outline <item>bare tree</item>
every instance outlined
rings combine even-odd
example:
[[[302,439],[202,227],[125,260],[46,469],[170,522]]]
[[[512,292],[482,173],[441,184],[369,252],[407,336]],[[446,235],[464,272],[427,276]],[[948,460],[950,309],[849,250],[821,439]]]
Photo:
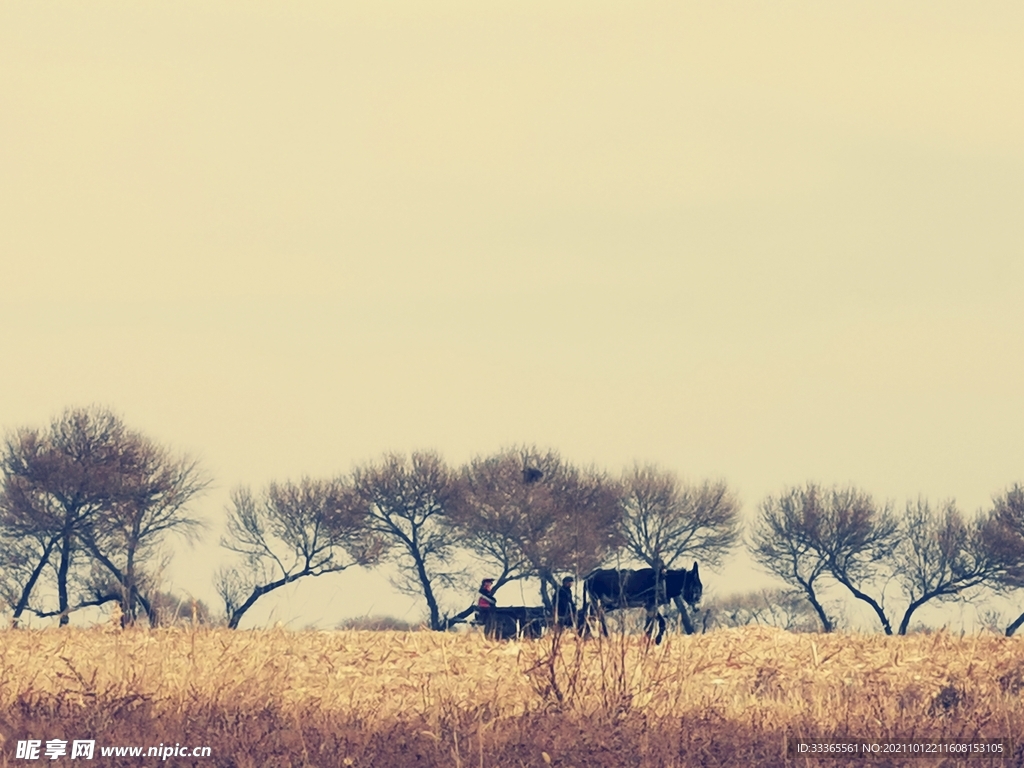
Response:
[[[82,600],[72,607],[69,593],[72,585],[88,578],[90,560],[97,559],[112,571],[121,586],[121,598],[131,616],[141,596],[132,574],[169,530],[194,528],[195,522],[184,513],[187,502],[206,485],[195,465],[186,459],[176,460],[139,433],[128,430],[119,418],[104,408],[68,409],[53,421],[48,430],[22,429],[6,437],[0,464],[3,485],[0,491],[0,533],[12,555],[5,578],[15,626],[26,610],[41,616],[59,616],[63,626],[75,609],[111,600],[110,595]],[[33,606],[32,597],[47,566],[54,564],[58,602],[56,610],[44,610]],[[137,526],[134,537],[118,536],[116,520],[133,517]],[[163,482],[173,476],[178,483],[172,487]],[[119,560],[128,571],[115,565]]]
[[[536,483],[542,487],[545,496],[537,506],[531,508],[530,535],[524,540],[524,552],[531,565],[532,573],[541,581],[541,596],[546,609],[553,610],[553,595],[558,589],[557,573],[567,571],[585,575],[606,561],[621,545],[620,523],[622,514],[621,493],[618,485],[603,472],[595,468],[579,468],[561,460],[553,453],[547,462],[551,471]],[[541,461],[540,453],[527,451],[527,460]]]
[[[885,568],[893,553],[901,527],[890,503],[877,505],[870,495],[855,488],[833,488],[820,494],[823,501],[814,520],[810,533],[813,546],[824,557],[830,576],[849,590],[852,595],[870,606],[878,618],[886,634],[892,634],[891,625],[881,603],[866,591],[872,583],[886,575]]]
[[[352,479],[356,492],[368,511],[368,528],[389,545],[387,555],[398,565],[399,573],[393,584],[402,592],[413,595],[422,595],[427,605],[431,629],[444,630],[449,622],[442,618],[437,596],[438,586],[452,586],[461,574],[454,564],[459,538],[447,517],[457,491],[455,475],[436,452],[413,452],[409,458],[396,454],[386,454],[379,463],[373,463],[354,469]]]
[[[625,473],[623,480],[623,506],[622,529],[625,548],[631,556],[651,567],[671,567],[685,559],[696,559],[715,567],[735,544],[739,535],[739,503],[723,481],[705,481],[699,485],[683,484],[674,473],[648,465],[635,467]]]
[[[999,561],[986,547],[985,521],[979,517],[967,522],[953,501],[947,501],[939,511],[933,510],[928,501],[920,498],[915,502],[908,502],[893,555],[893,567],[896,580],[900,583],[909,602],[899,626],[898,634],[905,635],[914,612],[928,601],[952,599],[995,578],[1000,571]]]
[[[778,499],[766,498],[753,544],[754,556],[765,566],[799,588],[808,596],[827,632],[831,627],[815,593],[814,582],[824,576],[847,589],[854,597],[870,606],[887,635],[894,631],[880,596],[885,592],[884,583],[897,582],[908,604],[896,632],[906,635],[913,614],[927,602],[949,600],[996,578],[1001,571],[1001,562],[989,549],[989,523],[979,517],[967,522],[952,501],[945,504],[939,512],[923,499],[908,503],[904,516],[895,516],[890,503],[876,504],[868,494],[853,488],[822,489],[811,483],[804,489],[793,489]]]
[[[0,504],[3,530],[7,537],[34,542],[33,553],[22,552],[21,574],[24,578],[12,607],[14,625],[30,606],[30,599],[44,570],[54,554],[59,557],[56,574],[61,625],[67,624],[69,609],[68,583],[78,533],[113,499],[120,460],[118,445],[124,441],[125,429],[119,420],[107,411],[69,411],[52,422],[49,432],[31,429],[21,429],[5,440],[3,463],[4,484]]]
[[[538,484],[544,473],[535,466],[524,470],[519,456],[507,452],[485,457],[477,457],[461,470],[460,491],[453,499],[450,519],[464,545],[495,570],[488,575],[496,580],[491,591],[496,592],[507,582],[528,578],[533,571],[524,550],[524,541],[531,533],[529,523],[531,510],[542,496],[547,504],[546,488]]]
[[[824,632],[833,632],[834,622],[827,614],[820,599],[821,579],[828,574],[827,558],[817,545],[817,532],[823,512],[822,492],[818,486],[809,483],[805,488],[791,488],[777,497],[769,496],[762,501],[749,546],[754,557],[762,566],[799,590],[807,599],[821,623]]]
[[[924,499],[907,503],[903,517],[894,515],[889,504],[877,507],[867,494],[849,489],[833,493],[819,547],[826,556],[831,577],[874,610],[886,634],[892,634],[892,627],[880,600],[867,594],[868,586],[890,578],[901,586],[907,605],[897,631],[901,636],[907,633],[913,613],[927,602],[951,600],[993,579],[999,570],[998,562],[986,552],[984,522],[980,517],[967,522],[951,500],[937,511]]]
[[[1024,486],[1014,485],[1010,490],[994,499],[993,506],[983,527],[982,536],[986,552],[996,563],[998,570],[992,581],[998,589],[1013,590],[1024,587]],[[1024,622],[1024,612],[1006,627],[1005,632],[1006,636],[1012,636]]]
[[[118,502],[101,510],[92,524],[83,530],[82,539],[91,555],[104,566],[116,580],[119,587],[122,616],[125,624],[133,624],[137,617],[136,605],[141,606],[154,626],[157,622],[158,616],[139,587],[139,567],[152,560],[164,538],[170,531],[182,534],[190,541],[194,540],[203,526],[199,521],[187,514],[187,506],[209,484],[195,461],[186,456],[175,458],[161,448],[147,441],[139,445],[133,473],[123,478],[118,494]]]
[[[339,572],[355,565],[369,565],[378,561],[386,544],[370,530],[368,510],[351,487],[340,481],[303,478],[298,482],[272,483],[257,498],[247,487],[234,490],[228,518],[228,533],[221,546],[245,556],[245,568],[224,568],[218,573],[216,587],[225,605],[229,628],[235,629],[244,615],[263,595],[300,579]]]
[[[543,604],[551,611],[553,595],[558,587],[557,574],[561,572],[585,573],[601,564],[620,544],[619,522],[622,514],[618,486],[603,473],[593,468],[580,469],[566,462],[554,451],[542,451],[534,446],[511,447],[489,457],[478,457],[463,469],[461,489],[453,518],[466,545],[486,562],[494,566],[498,574],[494,589],[509,581],[527,578],[539,578]]]

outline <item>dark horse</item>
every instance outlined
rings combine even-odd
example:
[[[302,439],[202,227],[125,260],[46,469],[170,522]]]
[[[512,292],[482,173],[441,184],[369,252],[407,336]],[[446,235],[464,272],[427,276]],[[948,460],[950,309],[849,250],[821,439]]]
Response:
[[[650,634],[656,621],[659,627],[655,642],[660,645],[665,629],[665,622],[657,608],[680,596],[695,612],[702,597],[702,584],[699,576],[698,565],[695,561],[692,570],[682,569],[676,570],[662,569],[658,572],[651,568],[636,570],[599,569],[594,571],[585,578],[582,614],[588,617],[588,598],[590,602],[589,611],[600,619],[603,634],[608,635],[603,615],[605,611],[627,608],[645,608],[647,612],[645,631]]]

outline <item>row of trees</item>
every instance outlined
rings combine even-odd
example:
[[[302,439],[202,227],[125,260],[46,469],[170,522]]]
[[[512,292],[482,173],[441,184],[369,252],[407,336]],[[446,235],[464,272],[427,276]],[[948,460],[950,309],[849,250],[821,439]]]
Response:
[[[823,586],[837,585],[870,608],[886,635],[894,633],[886,598],[895,598],[901,612],[897,633],[905,635],[915,612],[928,602],[962,599],[984,586],[1003,591],[1024,587],[1024,488],[1017,486],[995,499],[992,507],[968,517],[951,500],[937,507],[922,498],[908,502],[900,515],[891,502],[878,503],[868,494],[854,488],[826,488],[811,483],[763,500],[750,539],[751,553],[761,565],[787,582],[808,601],[825,632],[833,631],[835,620],[826,610],[820,598]],[[1024,613],[1005,630],[1009,636],[1024,622]]]
[[[163,538],[173,531],[190,538],[198,534],[201,524],[187,513],[188,504],[209,482],[189,457],[176,457],[137,432],[128,429],[116,415],[101,409],[67,410],[45,430],[23,429],[6,436],[0,461],[0,593],[10,609],[15,627],[26,612],[42,617],[59,616],[59,624],[67,624],[72,611],[119,601],[126,622],[133,622],[141,611],[155,619],[153,572]],[[46,573],[52,576],[57,605],[42,606],[37,600]]]
[[[654,466],[635,466],[616,479],[595,468],[576,467],[552,451],[517,446],[452,469],[437,453],[390,454],[339,477],[271,483],[263,489],[237,488],[231,495],[223,546],[235,553],[235,563],[219,570],[215,584],[233,628],[262,596],[300,579],[385,563],[394,565],[396,588],[423,598],[430,627],[441,631],[466,618],[472,609],[447,614],[441,596],[446,588],[466,585],[465,563],[471,559],[496,579],[495,590],[514,581],[538,580],[541,599],[549,609],[561,573],[582,574],[606,564],[678,567],[693,558],[714,568],[738,542],[740,534],[739,502],[724,482],[689,484]],[[198,536],[204,528],[188,508],[210,482],[191,458],[176,456],[128,428],[109,410],[69,409],[44,430],[22,429],[7,435],[0,462],[0,592],[16,625],[23,615],[58,616],[62,625],[75,610],[117,601],[126,624],[145,616],[154,624],[167,598],[159,592],[158,576],[167,535]],[[894,632],[887,607],[898,589],[903,611],[897,632],[906,633],[912,614],[927,602],[960,598],[981,587],[1011,589],[1024,586],[1024,490],[1017,487],[995,500],[993,507],[968,518],[951,502],[936,508],[923,499],[908,504],[903,515],[856,489],[828,488],[810,484],[764,499],[746,541],[757,561],[792,587],[772,599],[778,610],[831,632],[836,622],[821,600],[822,588],[838,585],[871,608],[885,633]],[[683,605],[677,605],[685,629],[694,630]],[[1006,630],[1009,634],[1024,622],[1024,615]]]
[[[582,573],[613,560],[672,567],[689,555],[714,566],[735,543],[739,534],[739,506],[723,482],[684,487],[674,476],[651,467],[638,467],[618,481],[595,469],[575,467],[553,452],[523,446],[476,459],[460,469],[450,468],[437,453],[390,454],[340,477],[272,483],[258,491],[242,487],[232,493],[223,545],[241,557],[217,573],[216,588],[226,608],[228,626],[235,627],[262,596],[299,579],[384,563],[395,565],[395,587],[424,599],[431,628],[444,629],[465,618],[469,613],[445,614],[438,591],[463,582],[467,554],[496,578],[495,590],[515,580],[538,579],[543,602],[550,607],[559,573]],[[126,426],[107,409],[91,408],[65,411],[45,429],[21,429],[5,437],[0,467],[0,591],[16,626],[25,613],[68,622],[71,612],[118,601],[125,624],[146,616],[152,624],[158,620],[156,605],[169,602],[158,590],[164,541],[172,533],[194,539],[204,529],[188,508],[210,482],[191,458],[172,454]]]
[[[472,608],[450,616],[443,612],[437,590],[465,581],[460,565],[467,554],[495,578],[494,591],[515,580],[536,579],[540,584],[540,599],[550,609],[560,573],[584,573],[612,560],[673,567],[689,556],[715,566],[735,543],[739,534],[739,506],[723,482],[685,487],[675,476],[652,467],[636,467],[618,481],[597,470],[576,468],[551,451],[522,447],[475,459],[457,471],[447,466],[436,452],[417,452],[408,457],[391,454],[339,478],[272,484],[258,494],[245,487],[233,492],[224,546],[243,556],[242,563],[219,572],[216,585],[227,609],[229,626],[236,627],[244,614],[262,595],[300,578],[340,571],[355,565],[394,564],[397,575],[393,582],[399,590],[424,598],[431,628],[444,629],[466,618]]]

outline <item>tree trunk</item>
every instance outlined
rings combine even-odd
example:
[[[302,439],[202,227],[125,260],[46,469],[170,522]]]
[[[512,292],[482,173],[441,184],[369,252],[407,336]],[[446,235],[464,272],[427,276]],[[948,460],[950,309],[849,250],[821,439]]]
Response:
[[[285,585],[302,577],[308,574],[308,570],[292,576],[287,576],[269,584],[255,587],[250,595],[244,603],[233,611],[229,619],[228,629],[236,629],[242,617],[247,610],[252,607],[261,596],[273,590]]]
[[[20,598],[14,610],[12,618],[12,628],[17,628],[20,617],[27,608],[31,593],[42,571],[48,562],[53,547],[59,538],[53,537],[48,543],[44,549],[43,554],[22,591]]]
[[[104,554],[93,543],[89,543],[89,550],[96,559],[109,570],[120,586],[122,594],[119,598],[119,602],[122,608],[122,626],[125,626],[124,615],[124,607],[128,599],[141,605],[149,618],[151,626],[156,626],[157,620],[150,602],[134,585],[129,591],[127,586],[129,582],[128,577]]]
[[[878,617],[881,623],[886,635],[894,635],[889,621],[884,611],[879,604],[875,600],[852,585],[848,579],[840,578],[839,574],[833,572],[833,576],[854,595],[854,597],[865,602],[870,605]]]
[[[823,607],[817,599],[813,586],[813,580],[805,582],[801,579],[798,579],[809,601],[821,622],[824,633],[831,633],[834,628]]]
[[[126,601],[129,610],[124,615],[127,619],[127,623],[134,625],[138,618],[138,605],[142,606],[149,620],[151,626],[156,626],[158,618],[152,612],[151,607],[139,592],[136,559],[138,544],[141,537],[137,521],[133,527],[133,535],[127,547],[125,576]]]
[[[442,629],[439,608],[423,561],[418,552],[412,552],[418,577],[422,585],[429,612],[430,624],[432,630],[439,631]]]
[[[69,622],[68,610],[69,606],[67,580],[72,555],[71,546],[71,535],[67,532],[63,537],[61,543],[61,558],[58,569],[57,578],[60,617],[58,626],[66,626]]]
[[[935,595],[927,595],[914,602],[910,603],[903,617],[898,630],[898,635],[906,635],[911,617],[914,611]]]
[[[553,600],[549,591],[549,579],[547,574],[541,574],[540,581],[540,595],[545,611],[551,615],[554,611]]]
[[[1006,628],[1005,633],[1007,637],[1012,636],[1015,632],[1024,622],[1024,613],[1022,613],[1017,619]]]
[[[476,611],[477,607],[475,603],[468,608],[461,612],[451,617],[446,618],[442,623],[441,629],[445,631],[458,624],[464,623],[467,618]]]
[[[125,578],[123,583],[124,597],[122,608],[122,622],[123,626],[135,624],[137,619],[137,602],[138,592],[136,584],[136,565],[135,561],[136,547],[140,534],[138,527],[138,519],[133,520],[132,538],[128,540],[126,550],[126,566],[124,574]],[[154,617],[150,617],[151,624]]]

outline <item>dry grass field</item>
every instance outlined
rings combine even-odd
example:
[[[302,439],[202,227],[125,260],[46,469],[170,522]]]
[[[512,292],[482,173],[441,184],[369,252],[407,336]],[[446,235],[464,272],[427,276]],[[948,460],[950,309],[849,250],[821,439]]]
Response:
[[[838,765],[842,760],[785,756],[786,739],[851,739],[880,742],[1023,737],[1024,641],[987,634],[959,639],[942,633],[898,638],[870,635],[799,635],[761,628],[726,630],[700,636],[669,636],[661,647],[631,635],[581,641],[569,633],[532,642],[490,642],[477,633],[178,630],[121,630],[103,628],[0,632],[0,766],[38,764],[15,757],[19,739],[96,739],[95,765],[293,766],[578,766]],[[1024,750],[1015,744],[1006,759],[886,756],[855,758],[856,765],[1023,765]],[[101,757],[100,746],[160,744],[210,746],[211,758]]]

